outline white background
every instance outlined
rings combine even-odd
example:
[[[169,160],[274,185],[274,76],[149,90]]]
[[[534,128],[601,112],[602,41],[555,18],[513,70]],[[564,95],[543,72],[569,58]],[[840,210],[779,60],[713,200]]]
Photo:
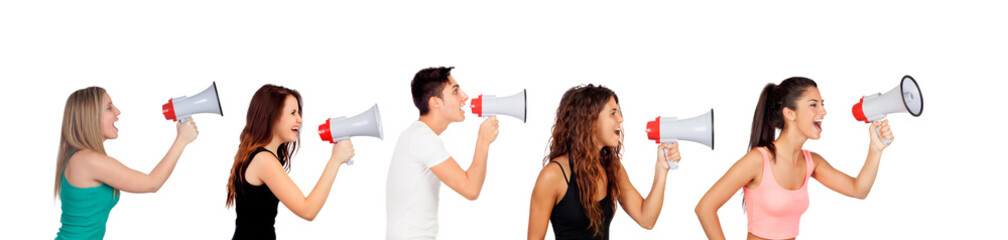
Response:
[[[645,122],[660,116],[691,117],[715,108],[716,151],[695,143],[683,143],[681,168],[669,174],[663,211],[653,231],[642,229],[620,209],[612,225],[612,239],[700,239],[705,237],[693,210],[700,197],[746,151],[753,109],[763,84],[801,75],[817,80],[828,110],[822,139],[808,142],[804,147],[822,154],[835,168],[855,175],[863,164],[868,142],[867,124],[856,122],[848,110],[862,95],[891,90],[905,73],[916,77],[923,91],[925,105],[922,117],[899,114],[889,116],[896,140],[884,153],[878,177],[867,200],[851,199],[811,181],[811,208],[802,217],[801,239],[881,239],[998,238],[1007,223],[1003,185],[1006,162],[1000,150],[1005,132],[1001,92],[1008,55],[1005,7],[996,3],[965,1],[945,4],[922,1],[846,1],[842,3],[809,3],[805,1],[679,3],[623,1],[619,3],[522,1],[502,3],[445,2],[215,1],[6,1],[0,4],[0,70],[4,159],[3,163],[0,231],[5,239],[49,239],[59,229],[59,205],[51,193],[62,109],[67,96],[76,89],[94,85],[105,87],[120,110],[119,139],[105,142],[108,153],[130,167],[146,172],[155,166],[175,137],[174,123],[163,119],[159,109],[169,98],[198,93],[216,80],[225,116],[196,115],[200,136],[186,149],[171,178],[156,194],[124,194],[108,220],[107,239],[227,239],[233,234],[234,211],[224,207],[226,183],[251,95],[265,82],[298,89],[304,97],[305,134],[290,175],[306,194],[315,184],[331,148],[313,132],[328,117],[357,114],[377,102],[384,122],[385,139],[355,138],[356,165],[341,168],[328,202],[314,222],[303,221],[281,205],[275,226],[280,239],[384,239],[385,223],[384,188],[389,159],[399,133],[418,117],[407,86],[416,70],[431,66],[457,66],[453,74],[471,98],[482,93],[504,95],[528,89],[528,123],[501,117],[500,135],[491,148],[488,175],[479,200],[468,201],[444,186],[441,193],[440,230],[442,239],[520,239],[526,236],[529,194],[540,169],[558,100],[566,88],[585,83],[603,84],[618,93],[626,122],[624,165],[638,191],[647,193],[653,177],[656,145],[645,136]],[[480,118],[468,114],[466,122],[453,124],[441,136],[453,156],[466,168],[470,161]],[[719,212],[727,237],[740,240],[746,234],[746,221],[738,193]]]

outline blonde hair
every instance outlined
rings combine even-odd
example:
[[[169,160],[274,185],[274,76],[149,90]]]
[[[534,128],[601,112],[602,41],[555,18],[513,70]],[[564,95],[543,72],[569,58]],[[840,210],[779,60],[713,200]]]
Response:
[[[75,91],[68,97],[65,105],[58,151],[57,155],[54,190],[54,197],[59,197],[60,190],[65,168],[70,156],[74,151],[82,149],[88,149],[101,154],[106,154],[103,143],[104,142],[101,121],[104,106],[103,97],[106,93],[104,88],[93,86]]]

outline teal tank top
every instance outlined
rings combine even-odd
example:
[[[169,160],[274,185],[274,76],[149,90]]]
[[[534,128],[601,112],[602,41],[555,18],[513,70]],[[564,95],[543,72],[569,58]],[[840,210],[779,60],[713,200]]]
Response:
[[[60,194],[61,208],[62,212],[60,220],[61,226],[55,240],[100,239],[105,236],[106,225],[111,209],[116,205],[119,199],[117,191],[110,186],[104,183],[96,187],[80,188],[71,185],[66,179],[65,175],[61,178]],[[69,155],[72,156],[76,150]]]

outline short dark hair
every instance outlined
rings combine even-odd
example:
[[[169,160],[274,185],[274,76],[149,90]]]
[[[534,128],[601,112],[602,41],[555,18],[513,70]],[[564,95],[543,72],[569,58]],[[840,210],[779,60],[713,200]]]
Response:
[[[431,67],[423,69],[417,72],[411,82],[411,90],[413,101],[422,116],[429,112],[428,101],[430,97],[436,96],[440,98],[443,97],[441,91],[443,91],[445,84],[449,81],[450,71],[455,67]]]

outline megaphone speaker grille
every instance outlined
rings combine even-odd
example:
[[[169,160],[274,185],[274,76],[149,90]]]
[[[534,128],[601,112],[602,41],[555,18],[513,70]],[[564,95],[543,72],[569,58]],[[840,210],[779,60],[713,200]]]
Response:
[[[917,117],[921,115],[923,108],[923,98],[920,91],[919,86],[915,80],[910,75],[905,75],[901,83],[901,90],[904,103],[908,113],[915,117]]]

